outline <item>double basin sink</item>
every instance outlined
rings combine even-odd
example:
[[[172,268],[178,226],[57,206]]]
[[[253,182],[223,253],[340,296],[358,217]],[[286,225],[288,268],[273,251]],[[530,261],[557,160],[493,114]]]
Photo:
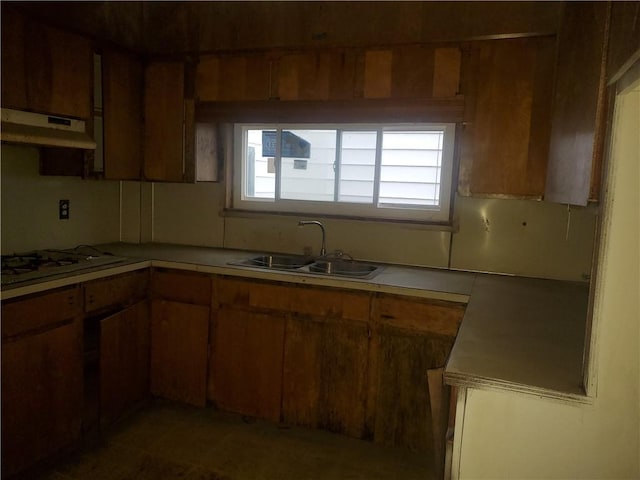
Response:
[[[245,266],[274,270],[284,270],[294,272],[337,276],[354,278],[369,279],[375,276],[382,268],[382,266],[370,264],[349,259],[341,258],[328,258],[322,257],[318,259],[303,256],[293,255],[287,255],[271,254],[254,257],[234,264]]]

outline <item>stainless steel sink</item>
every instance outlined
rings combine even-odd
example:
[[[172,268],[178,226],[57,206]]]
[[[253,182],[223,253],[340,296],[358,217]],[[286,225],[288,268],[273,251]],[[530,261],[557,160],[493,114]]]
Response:
[[[323,260],[312,263],[309,267],[309,271],[313,273],[322,273],[332,275],[336,275],[352,277],[367,277],[377,272],[381,268],[378,266],[359,262],[351,260],[346,260],[340,259],[338,260]]]
[[[270,270],[284,270],[294,273],[299,273],[346,277],[364,279],[370,279],[382,270],[383,266],[375,265],[344,258],[328,258],[314,259],[308,256],[279,254],[265,254],[237,262],[231,262],[232,265],[258,268]]]
[[[275,269],[294,270],[303,267],[313,262],[313,259],[304,256],[290,255],[263,255],[243,261],[244,265]]]

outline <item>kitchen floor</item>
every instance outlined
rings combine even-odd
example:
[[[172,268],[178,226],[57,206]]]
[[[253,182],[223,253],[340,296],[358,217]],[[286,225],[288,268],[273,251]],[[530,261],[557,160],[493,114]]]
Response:
[[[54,480],[73,479],[103,480],[128,479],[247,480],[270,479],[368,479],[415,479],[428,480],[435,479],[431,455],[427,452],[413,452],[403,448],[385,446],[313,429],[293,428],[216,411],[211,408],[203,409],[155,401],[151,406],[125,419],[99,440],[37,477]]]

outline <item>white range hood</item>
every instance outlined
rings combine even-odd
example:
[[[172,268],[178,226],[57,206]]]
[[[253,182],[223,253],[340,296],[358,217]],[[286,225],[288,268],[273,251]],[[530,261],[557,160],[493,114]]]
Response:
[[[1,113],[1,121],[0,138],[2,142],[26,144],[40,146],[62,147],[95,150],[96,142],[86,132],[86,126],[84,121],[75,119],[2,108]]]

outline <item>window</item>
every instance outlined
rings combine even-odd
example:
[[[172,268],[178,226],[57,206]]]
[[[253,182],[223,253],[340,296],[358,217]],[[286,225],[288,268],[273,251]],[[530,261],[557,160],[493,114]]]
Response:
[[[247,210],[367,217],[374,218],[442,222],[449,220],[455,124],[334,125],[312,125],[308,124],[288,125],[242,125],[235,126],[235,142],[234,207]]]

